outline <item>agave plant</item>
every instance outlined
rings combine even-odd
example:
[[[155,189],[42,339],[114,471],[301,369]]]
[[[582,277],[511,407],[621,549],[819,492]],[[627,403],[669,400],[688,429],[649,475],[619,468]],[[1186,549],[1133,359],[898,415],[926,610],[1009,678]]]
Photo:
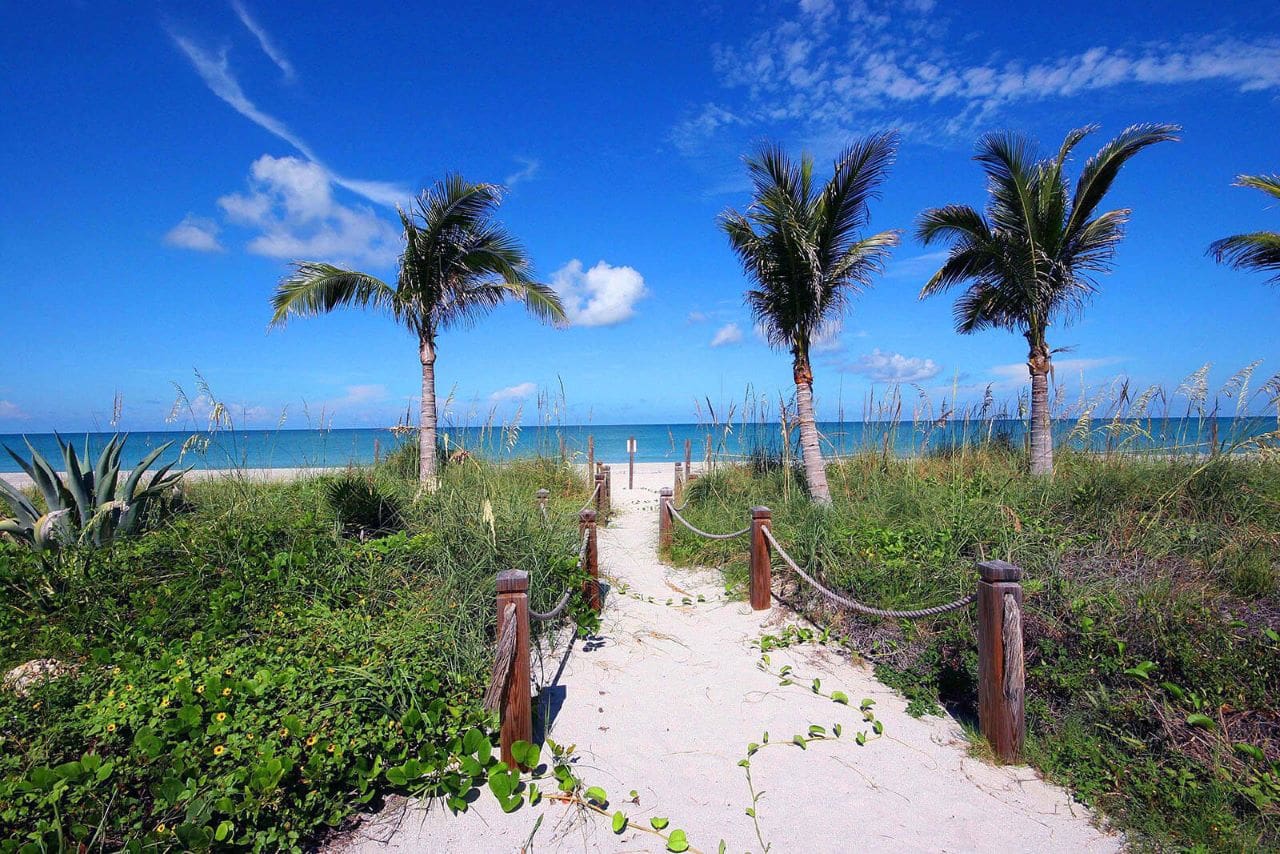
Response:
[[[93,469],[83,467],[73,445],[55,434],[63,455],[65,478],[27,441],[31,457],[29,461],[5,445],[5,450],[30,477],[42,496],[47,509],[44,513],[22,492],[0,478],[0,496],[8,506],[12,518],[0,518],[0,534],[7,534],[38,552],[50,551],[71,543],[101,545],[120,535],[126,535],[136,530],[150,501],[174,487],[186,471],[171,472],[175,463],[166,464],[147,477],[149,468],[173,443],[167,443],[155,449],[137,464],[121,484],[120,458],[126,439],[115,435],[103,449]],[[83,463],[89,463],[87,436]]]

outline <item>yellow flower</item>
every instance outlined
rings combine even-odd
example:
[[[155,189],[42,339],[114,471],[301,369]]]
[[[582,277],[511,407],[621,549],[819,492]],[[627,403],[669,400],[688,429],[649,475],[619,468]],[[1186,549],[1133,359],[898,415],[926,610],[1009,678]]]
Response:
[[[38,710],[41,706],[41,702],[38,701],[32,705],[32,709],[34,710]]]
[[[224,671],[225,676],[226,675],[232,675],[233,671],[233,667],[227,667]]]
[[[228,715],[224,712],[219,712],[215,717],[215,721],[221,722],[225,720]]]
[[[196,690],[198,694],[203,694],[205,689],[205,685],[199,685],[201,686],[197,686]]]
[[[107,692],[107,698],[110,699],[114,697],[115,693],[114,689],[112,689]]]
[[[161,708],[168,708],[171,702],[169,697],[164,697],[161,702]]]
[[[221,745],[218,745],[213,748],[213,754],[216,756],[221,756],[225,751],[225,746]]]
[[[125,691],[130,692],[134,690],[134,686],[131,684],[127,684],[125,687]]]
[[[284,647],[282,646],[277,646],[276,651],[277,654],[282,654],[284,651]]]
[[[254,734],[250,732],[251,733],[246,733],[246,739],[249,741],[253,741],[255,737]]]
[[[117,727],[115,723],[109,723],[107,727],[107,733],[113,733],[116,731]]]
[[[224,697],[228,696],[232,693],[232,689],[229,687],[225,687],[221,692]]]
[[[162,823],[158,824],[155,831],[159,834],[163,834],[166,832],[167,828],[166,824],[162,822]]]
[[[112,672],[114,675],[118,675],[121,671],[120,666],[116,666],[112,668]]]
[[[278,617],[283,617],[285,613],[281,610],[276,610],[275,612],[275,616]]]
[[[308,747],[315,745],[318,740],[318,734],[313,734],[305,741]]]
[[[286,727],[282,727],[279,731],[278,735],[282,738],[288,737],[290,731]]]
[[[331,667],[327,667],[326,670],[327,673],[332,674],[335,672],[335,668]]]
[[[118,709],[122,710],[126,708],[126,704],[122,701],[117,704]]]
[[[328,753],[332,753],[335,751],[336,745],[332,743],[329,743],[326,749]]]
[[[179,666],[183,666],[185,663],[185,658],[180,657],[175,660],[175,665]]]

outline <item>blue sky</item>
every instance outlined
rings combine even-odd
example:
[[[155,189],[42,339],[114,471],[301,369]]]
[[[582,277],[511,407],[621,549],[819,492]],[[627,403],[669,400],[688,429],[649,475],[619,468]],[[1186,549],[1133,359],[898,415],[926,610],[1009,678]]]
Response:
[[[1214,386],[1258,358],[1258,379],[1280,371],[1280,289],[1212,264],[1203,248],[1225,233],[1280,227],[1280,212],[1258,193],[1229,186],[1237,173],[1280,172],[1280,5],[1257,3],[1024,4],[1013,18],[1003,4],[837,2],[684,4],[530,3],[451,11],[446,3],[392,11],[338,4],[243,1],[228,4],[64,3],[9,5],[0,34],[5,122],[0,129],[0,256],[4,271],[4,356],[0,373],[0,432],[105,427],[119,393],[125,428],[162,428],[179,382],[194,399],[196,368],[243,425],[287,425],[384,426],[415,402],[420,380],[414,341],[384,317],[350,312],[267,330],[269,294],[292,258],[340,261],[391,277],[399,241],[393,205],[449,170],[510,187],[501,218],[527,244],[539,274],[562,290],[575,318],[570,329],[542,328],[513,307],[442,341],[438,385],[456,420],[522,409],[531,422],[539,389],[566,388],[569,422],[692,421],[696,399],[738,400],[748,387],[774,396],[790,386],[789,359],[766,349],[742,304],[743,276],[714,222],[718,211],[747,203],[740,155],[764,137],[815,153],[821,169],[851,136],[898,127],[904,143],[871,225],[907,229],[922,208],[952,202],[983,203],[982,177],[970,157],[977,134],[1000,127],[1029,131],[1053,149],[1068,129],[1097,121],[1103,129],[1080,148],[1086,154],[1131,122],[1166,121],[1184,125],[1183,141],[1145,151],[1122,173],[1109,202],[1134,209],[1129,235],[1091,308],[1076,324],[1052,331],[1060,381],[1074,392],[1125,375],[1137,385],[1176,383],[1208,361]],[[916,293],[941,256],[906,237],[888,269],[817,358],[820,414],[860,410],[863,396],[894,381],[916,383],[934,399],[979,397],[988,383],[1007,398],[1025,383],[1023,341],[1005,332],[955,335],[946,298],[918,303]]]

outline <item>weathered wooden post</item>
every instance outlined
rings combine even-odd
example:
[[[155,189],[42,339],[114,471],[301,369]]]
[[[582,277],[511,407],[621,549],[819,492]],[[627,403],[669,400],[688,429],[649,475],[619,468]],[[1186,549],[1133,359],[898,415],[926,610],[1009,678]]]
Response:
[[[769,508],[761,506],[751,508],[750,531],[750,603],[753,610],[763,610],[771,607],[771,551],[769,543],[764,534],[765,529],[771,528],[772,513]]]
[[[587,451],[588,455],[587,466],[587,471],[589,475],[595,474],[595,466],[594,438],[593,434],[589,434],[587,440]]]
[[[595,490],[594,504],[598,514],[602,515],[605,513],[606,491],[606,476],[603,472],[599,472],[594,476]]]
[[[513,618],[516,622],[515,649],[511,664],[508,670],[499,709],[501,725],[500,739],[502,760],[512,767],[517,767],[510,748],[516,741],[532,741],[532,723],[529,668],[530,664],[528,598],[528,573],[517,570],[504,570],[497,574],[497,637],[501,639],[505,626],[504,613],[508,604],[515,604]]]
[[[587,509],[580,512],[580,536],[586,534],[586,549],[584,555],[583,568],[586,572],[588,577],[584,582],[583,593],[591,608],[598,613],[601,609],[598,564],[597,539],[597,532],[596,528],[597,516],[594,510]]]
[[[1024,695],[1025,681],[1021,611],[1022,605],[1021,568],[1004,561],[995,560],[979,563],[980,580],[977,587],[979,682],[979,714],[981,730],[997,756],[1004,762],[1019,761],[1025,733]]]
[[[550,493],[546,488],[541,488],[535,492],[541,515],[545,518],[547,511],[547,505]]]
[[[605,477],[603,495],[604,504],[603,511],[606,520],[611,513],[612,491],[612,487],[611,466],[606,464],[603,468]]]
[[[684,444],[684,474],[686,479],[691,475],[691,439],[686,437]]]
[[[660,488],[658,512],[659,516],[659,552],[670,549],[672,542],[672,526],[671,503],[673,491],[669,486]]]
[[[705,467],[704,471],[710,471],[712,459],[712,438],[710,434],[707,434],[705,441]]]
[[[677,461],[674,465],[673,492],[673,500],[678,503],[681,501],[683,493],[683,482],[681,464]]]

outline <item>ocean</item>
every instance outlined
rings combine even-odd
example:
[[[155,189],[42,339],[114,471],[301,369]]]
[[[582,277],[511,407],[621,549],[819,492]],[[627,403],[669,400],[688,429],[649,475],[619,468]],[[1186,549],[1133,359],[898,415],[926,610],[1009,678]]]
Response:
[[[703,424],[583,425],[548,425],[500,429],[469,428],[443,429],[450,448],[462,447],[496,459],[559,453],[562,439],[566,454],[585,460],[588,437],[593,437],[597,460],[614,463],[627,461],[627,440],[636,439],[636,462],[669,462],[683,459],[685,439],[690,440],[695,461],[705,457],[709,439],[712,453],[722,458],[746,455],[762,448],[776,453],[782,445],[778,425],[748,423],[714,427]],[[173,443],[160,459],[199,469],[336,467],[373,463],[375,451],[384,456],[405,441],[387,429],[272,430],[150,431],[129,433],[121,464],[130,467],[158,446]],[[1148,453],[1206,453],[1214,443],[1228,451],[1239,441],[1280,429],[1276,417],[1147,419],[1130,421],[1054,422],[1055,442],[1079,448]],[[883,422],[826,422],[818,425],[825,438],[824,451],[842,454],[873,447],[907,457],[973,440],[999,436],[1018,446],[1026,442],[1026,421],[1000,420],[976,423],[948,422],[938,425]],[[26,440],[61,469],[61,456],[53,434],[0,434],[0,443],[27,457]],[[63,436],[83,452],[85,441],[93,459],[113,433],[80,433]],[[0,473],[21,471],[9,454],[0,452]]]

